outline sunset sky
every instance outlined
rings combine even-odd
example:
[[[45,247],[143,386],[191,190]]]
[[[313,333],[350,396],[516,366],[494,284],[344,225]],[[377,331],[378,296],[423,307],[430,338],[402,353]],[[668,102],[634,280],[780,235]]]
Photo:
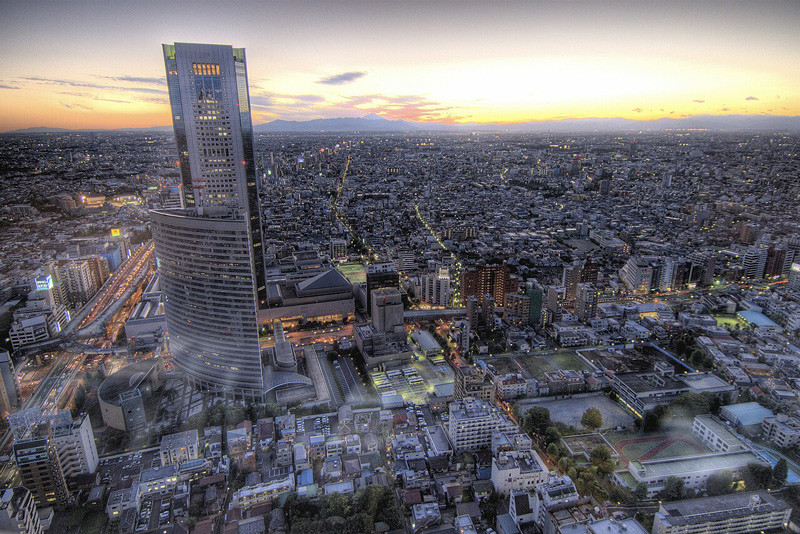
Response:
[[[611,117],[646,119],[702,114],[755,114],[800,115],[800,2],[465,2],[302,2],[68,1],[3,1],[0,19],[0,131],[37,126],[80,128],[144,127],[170,124],[160,43],[185,42],[223,43],[246,48],[255,124],[277,119],[300,120],[325,117],[354,117],[376,112],[390,119],[449,122],[518,122],[566,118]]]

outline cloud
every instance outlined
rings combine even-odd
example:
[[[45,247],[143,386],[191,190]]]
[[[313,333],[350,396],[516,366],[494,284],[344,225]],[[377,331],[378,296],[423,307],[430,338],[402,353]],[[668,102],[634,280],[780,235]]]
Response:
[[[730,109],[726,107],[725,107],[720,110],[722,111],[726,111],[724,112],[730,111]]]
[[[272,93],[251,95],[251,104],[257,117],[262,120],[269,120],[277,118],[288,120],[306,120],[322,118],[351,117],[362,116],[369,113],[377,113],[389,119],[395,120],[399,119],[418,122],[438,122],[455,123],[463,120],[469,116],[452,114],[452,108],[419,95],[385,95],[375,94],[353,95],[337,100],[329,100],[318,95],[292,95]]]
[[[637,107],[632,110],[633,111],[637,113],[642,113],[642,109]]]
[[[0,83],[0,89],[7,89],[16,90],[21,88],[19,87]]]
[[[125,82],[152,84],[161,85],[166,85],[165,79],[160,77],[149,77],[127,76],[97,76],[97,78],[106,79],[114,81]]]
[[[697,99],[693,100],[693,103],[698,103],[700,104],[705,103],[705,100],[702,100]]]
[[[342,85],[351,83],[367,75],[367,72],[355,71],[351,71],[338,74],[317,80],[317,83],[328,85]]]
[[[29,81],[50,85],[55,85],[80,88],[87,88],[109,90],[129,92],[137,92],[164,95],[167,92],[163,89],[159,89],[148,87],[139,87],[135,86],[131,87],[107,85],[64,79],[58,79],[35,77],[26,77],[20,78]]]
[[[91,107],[80,104],[72,103],[74,104],[69,104],[65,103],[62,101],[60,101],[60,104],[64,107],[68,109],[85,110],[93,110],[93,108]]]
[[[266,92],[259,94],[251,94],[250,99],[251,106],[255,108],[283,110],[300,107],[307,107],[326,102],[326,98],[320,95],[305,94],[295,95]]]
[[[747,101],[756,101],[760,99],[754,96],[749,96],[744,99]]]
[[[168,105],[169,101],[168,97],[166,96],[136,95],[135,100],[139,101],[159,104]]]

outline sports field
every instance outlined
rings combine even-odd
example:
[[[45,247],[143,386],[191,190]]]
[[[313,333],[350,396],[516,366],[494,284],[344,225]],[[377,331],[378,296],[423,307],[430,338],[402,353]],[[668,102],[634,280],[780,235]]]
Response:
[[[575,370],[579,371],[592,370],[587,364],[572,351],[555,352],[526,354],[522,353],[505,356],[484,358],[485,362],[494,366],[501,374],[522,372],[525,378],[543,379],[545,373],[560,370]]]
[[[695,439],[693,435],[684,433],[676,434],[667,433],[641,434],[634,434],[627,432],[608,432],[604,436],[608,442],[612,444],[619,455],[622,462],[672,458],[687,457],[713,452]]]

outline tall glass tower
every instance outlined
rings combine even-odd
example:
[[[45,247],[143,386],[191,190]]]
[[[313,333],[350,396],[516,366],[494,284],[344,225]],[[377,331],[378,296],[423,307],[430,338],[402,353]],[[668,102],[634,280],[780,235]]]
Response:
[[[151,219],[162,290],[164,295],[170,350],[176,365],[198,387],[239,398],[260,399],[263,393],[263,375],[258,337],[257,309],[266,303],[258,183],[255,173],[252,126],[244,49],[221,45],[176,43],[163,45],[163,49],[182,184],[183,208],[151,211]]]

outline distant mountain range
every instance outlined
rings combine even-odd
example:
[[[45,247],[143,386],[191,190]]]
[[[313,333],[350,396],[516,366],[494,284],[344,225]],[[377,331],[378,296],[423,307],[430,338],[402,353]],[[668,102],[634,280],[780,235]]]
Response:
[[[431,122],[417,122],[388,119],[373,113],[359,118],[336,118],[301,121],[276,120],[254,126],[256,133],[375,132],[406,132],[410,131],[463,132],[558,133],[606,131],[648,131],[653,132],[669,130],[704,129],[719,131],[749,130],[754,131],[800,131],[800,116],[766,115],[697,115],[681,118],[664,118],[652,120],[638,120],[619,118],[593,118],[538,121],[510,124],[484,123],[470,123],[450,124]],[[45,133],[105,131],[110,132],[172,132],[172,126],[158,126],[149,128],[128,128],[108,130],[90,129],[71,130],[63,128],[37,127],[16,130],[7,133]]]
[[[390,120],[375,114],[371,114],[360,118],[345,118],[317,119],[305,121],[292,121],[278,120],[255,126],[255,132],[355,132],[452,131],[519,132],[555,132],[628,131],[662,131],[672,129],[748,130],[800,131],[800,116],[758,115],[699,115],[683,118],[664,118],[652,120],[636,120],[620,118],[596,118],[535,121],[514,124],[474,123],[449,124],[430,122],[413,122],[401,120]]]
[[[128,132],[135,133],[140,132],[144,133],[149,132],[173,132],[173,126],[158,126],[139,128],[100,129],[74,129],[42,126],[13,130],[5,133],[15,134],[26,133],[62,133],[75,132],[79,133],[88,132],[117,132],[124,133]]]

